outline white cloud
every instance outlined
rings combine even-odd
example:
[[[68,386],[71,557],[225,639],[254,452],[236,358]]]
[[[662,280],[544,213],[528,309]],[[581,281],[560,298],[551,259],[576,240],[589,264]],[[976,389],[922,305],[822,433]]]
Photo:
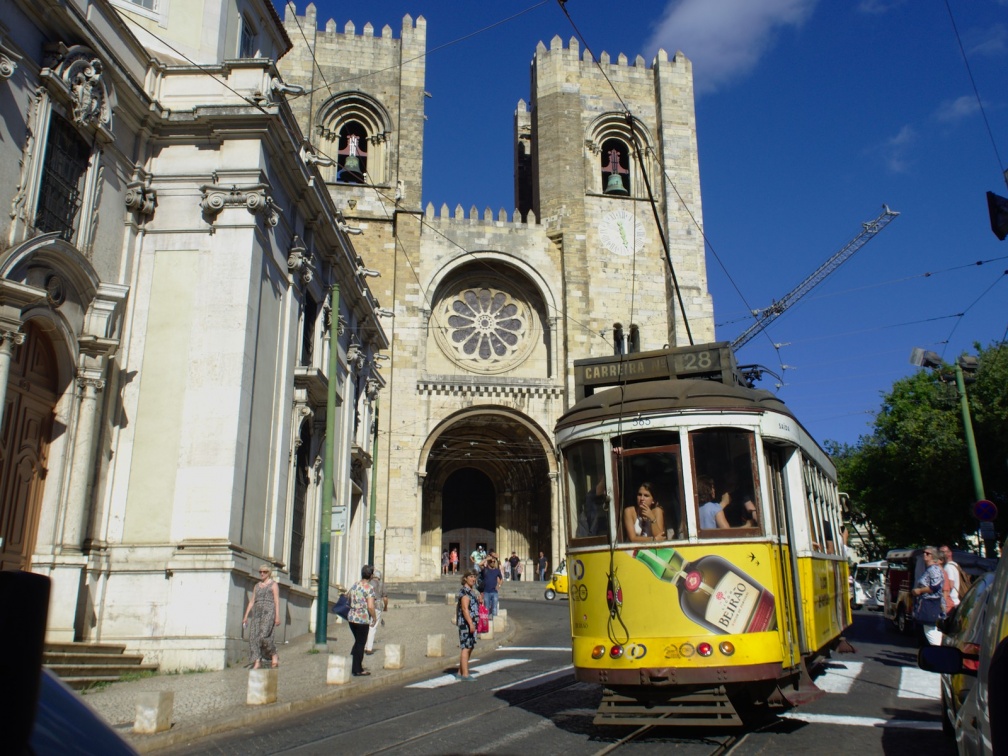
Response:
[[[971,55],[988,56],[994,57],[1002,55],[1008,46],[1008,28],[1003,24],[995,24],[985,29],[972,31],[968,35],[967,47]]]
[[[697,92],[711,91],[753,69],[761,57],[772,44],[776,33],[782,27],[799,27],[810,15],[818,0],[671,0],[647,45],[651,52],[663,47],[670,55],[680,49],[692,61]]]
[[[891,173],[907,173],[911,164],[907,154],[917,138],[917,134],[911,125],[906,125],[894,136],[887,140],[881,150],[886,166]]]
[[[979,104],[974,96],[965,95],[952,100],[943,101],[939,106],[934,115],[935,119],[940,122],[947,123],[954,123],[970,116],[979,111]]]

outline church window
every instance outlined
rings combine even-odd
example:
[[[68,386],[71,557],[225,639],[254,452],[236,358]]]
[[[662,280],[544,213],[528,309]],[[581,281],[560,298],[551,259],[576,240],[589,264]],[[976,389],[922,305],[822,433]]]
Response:
[[[300,361],[301,366],[310,366],[313,364],[315,329],[318,316],[318,306],[314,299],[310,294],[306,294],[303,313],[301,354]]]
[[[157,0],[128,0],[128,2],[150,11],[157,11]]]
[[[342,184],[369,184],[387,187],[391,182],[389,164],[391,126],[392,121],[386,110],[374,99],[360,92],[347,92],[335,96],[321,105],[316,118],[315,136],[318,154],[333,159],[334,165],[322,169],[325,181]]]
[[[77,215],[80,208],[85,176],[90,162],[91,148],[71,124],[57,113],[53,113],[50,124],[36,216],[34,225],[39,231],[46,232],[59,231],[62,239],[71,240],[74,234]]]
[[[432,328],[436,341],[445,355],[460,367],[477,373],[492,374],[508,371],[525,361],[533,353],[540,335],[538,314],[530,304],[522,286],[516,284],[508,273],[493,273],[482,271],[454,278],[440,289],[432,316]]]
[[[256,50],[255,46],[256,34],[255,28],[247,16],[242,16],[238,55],[239,58],[251,58],[256,57]]]
[[[359,184],[364,183],[364,174],[367,170],[367,150],[368,142],[366,129],[362,124],[356,121],[350,121],[340,130],[338,158],[337,182]]]
[[[618,139],[608,139],[602,144],[601,157],[602,185],[604,193],[608,194],[625,195],[631,193],[629,165],[631,167],[630,152],[625,142]]]

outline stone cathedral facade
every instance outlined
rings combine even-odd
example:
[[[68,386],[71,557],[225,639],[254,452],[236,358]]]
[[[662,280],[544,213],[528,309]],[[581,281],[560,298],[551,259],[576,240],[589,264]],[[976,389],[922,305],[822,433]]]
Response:
[[[561,515],[562,478],[552,440],[554,422],[574,402],[572,364],[575,359],[688,343],[679,298],[695,343],[714,340],[713,309],[707,286],[703,239],[696,226],[702,219],[691,62],[660,50],[653,62],[602,53],[598,61],[557,37],[533,51],[529,100],[518,102],[514,117],[514,209],[422,205],[426,21],[405,16],[399,30],[319,20],[312,4],[299,16],[289,3],[283,23],[294,48],[278,63],[284,78],[309,92],[291,105],[314,151],[329,165],[322,171],[335,206],[355,230],[354,245],[373,277],[368,283],[384,309],[392,311],[385,385],[379,397],[375,474],[377,533],[376,560],[391,581],[437,576],[442,551],[458,547],[463,565],[477,543],[489,544],[505,557],[514,551],[525,561],[527,576],[540,550],[556,565],[564,552],[569,527]],[[645,172],[650,180],[675,276],[671,275],[645,185]],[[632,111],[633,128],[602,72],[606,73]]]

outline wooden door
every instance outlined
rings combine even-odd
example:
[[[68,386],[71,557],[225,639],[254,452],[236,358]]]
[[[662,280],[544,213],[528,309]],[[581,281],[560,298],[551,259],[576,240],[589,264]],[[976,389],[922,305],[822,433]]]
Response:
[[[0,536],[3,540],[0,546],[0,570],[29,569],[32,552],[34,548],[46,472],[46,459],[51,437],[58,379],[55,354],[47,336],[29,322],[24,326],[25,342],[15,350],[8,381],[2,427],[0,427]]]

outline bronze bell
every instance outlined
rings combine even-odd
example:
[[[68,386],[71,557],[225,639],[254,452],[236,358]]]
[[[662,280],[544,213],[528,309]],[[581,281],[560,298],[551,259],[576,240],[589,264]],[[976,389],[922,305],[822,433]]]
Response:
[[[618,173],[612,173],[609,177],[604,192],[606,194],[619,194],[624,195],[628,194],[621,177]]]
[[[343,166],[344,171],[350,172],[359,175],[361,174],[360,158],[356,155],[348,155]]]

